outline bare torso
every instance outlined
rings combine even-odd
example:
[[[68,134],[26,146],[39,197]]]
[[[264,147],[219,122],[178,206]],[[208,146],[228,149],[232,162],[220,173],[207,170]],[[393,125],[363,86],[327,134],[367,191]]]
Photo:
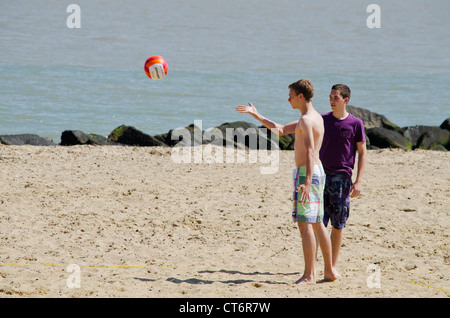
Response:
[[[315,112],[307,115],[303,115],[303,117],[308,116],[313,126],[312,128],[313,134],[313,147],[314,151],[313,156],[313,164],[321,163],[319,156],[319,152],[321,147],[324,132],[322,116],[319,113]],[[303,132],[300,127],[300,119],[296,126],[295,133],[295,142],[294,146],[295,152],[295,163],[297,167],[306,165],[306,150]]]

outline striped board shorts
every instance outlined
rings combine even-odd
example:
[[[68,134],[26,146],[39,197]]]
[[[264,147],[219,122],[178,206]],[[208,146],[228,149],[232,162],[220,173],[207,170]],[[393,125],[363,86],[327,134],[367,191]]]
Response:
[[[323,221],[324,209],[323,196],[326,176],[322,164],[316,164],[313,171],[312,182],[309,197],[309,201],[305,204],[299,203],[300,196],[297,190],[299,184],[303,184],[306,179],[306,166],[300,166],[293,170],[293,210],[292,214],[293,222],[300,222],[315,223]]]

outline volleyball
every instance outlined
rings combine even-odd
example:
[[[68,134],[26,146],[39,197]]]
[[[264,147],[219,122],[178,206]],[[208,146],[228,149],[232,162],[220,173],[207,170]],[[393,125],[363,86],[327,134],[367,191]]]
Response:
[[[153,80],[158,80],[162,79],[167,75],[168,69],[168,64],[164,58],[160,56],[156,55],[150,57],[146,60],[144,70],[148,77]]]

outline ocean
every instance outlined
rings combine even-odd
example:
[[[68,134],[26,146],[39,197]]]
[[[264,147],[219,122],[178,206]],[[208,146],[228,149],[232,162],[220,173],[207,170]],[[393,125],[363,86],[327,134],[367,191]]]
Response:
[[[291,109],[288,100],[288,85],[301,78],[309,78],[315,86],[314,105],[319,112],[330,112],[328,97],[332,84],[345,82],[352,90],[350,105],[363,107],[384,115],[399,126],[428,125],[439,126],[450,114],[449,102],[450,72],[450,23],[447,16],[450,12],[450,0],[370,0],[314,1],[276,0],[207,0],[168,0],[162,1],[126,0],[70,0],[11,1],[0,0],[0,134],[32,133],[59,141],[63,130],[75,130],[107,136],[113,129],[123,124],[133,126],[146,133],[154,135],[201,120],[205,129],[229,122],[241,120],[259,124],[253,117],[235,111],[235,106],[252,102],[261,114],[281,124],[297,120],[301,114]],[[157,81],[149,79],[144,72],[144,62],[151,55],[162,55],[170,65],[167,77]],[[67,10],[70,4],[78,4],[80,28],[71,28],[75,11]],[[379,11],[368,10],[369,4],[377,4]],[[369,22],[378,22],[376,28]]]

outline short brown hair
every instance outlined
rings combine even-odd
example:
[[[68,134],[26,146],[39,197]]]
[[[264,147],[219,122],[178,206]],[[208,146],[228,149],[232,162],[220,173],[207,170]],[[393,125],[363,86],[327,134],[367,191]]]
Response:
[[[338,90],[343,98],[345,99],[346,98],[350,99],[351,94],[351,90],[350,89],[347,85],[343,84],[336,84],[332,86],[332,90]]]
[[[306,79],[302,79],[289,85],[289,89],[293,89],[294,91],[297,95],[302,94],[307,102],[311,101],[314,95],[314,89],[312,84],[310,80]]]

